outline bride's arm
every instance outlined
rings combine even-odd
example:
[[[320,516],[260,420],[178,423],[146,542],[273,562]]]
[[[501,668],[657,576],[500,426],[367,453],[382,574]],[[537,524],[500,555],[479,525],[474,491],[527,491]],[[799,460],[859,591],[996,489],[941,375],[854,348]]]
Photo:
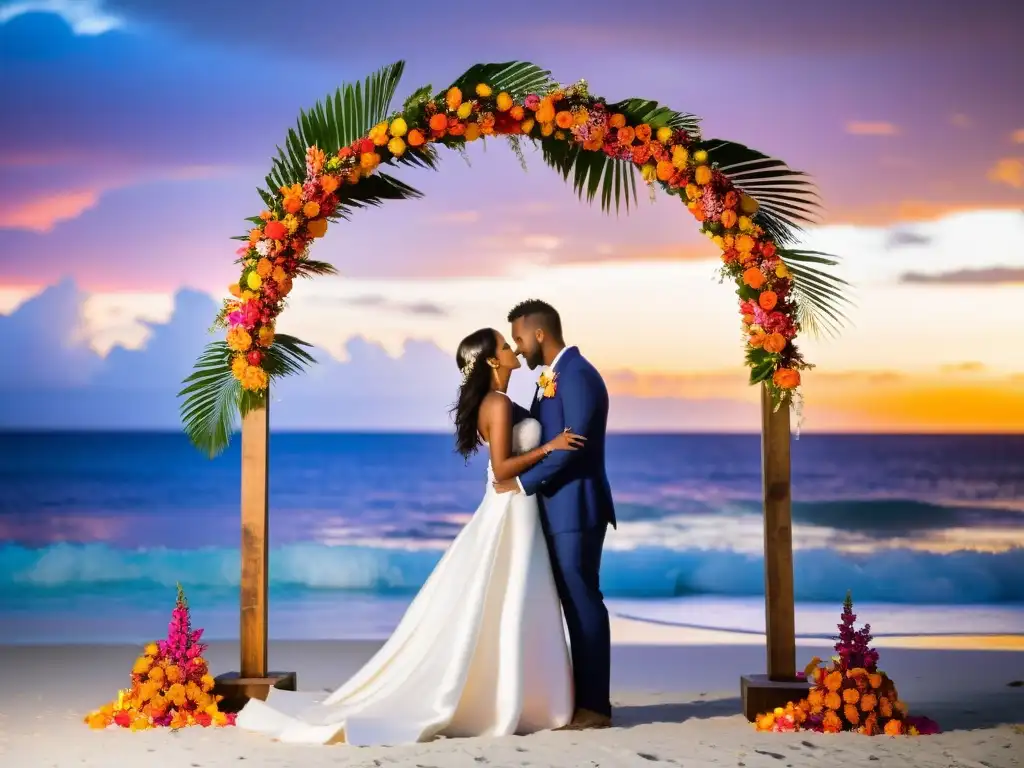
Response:
[[[481,419],[489,447],[492,470],[498,482],[513,478],[540,462],[555,449],[554,440],[521,455],[513,455],[512,446],[512,403],[508,398],[492,394],[486,398],[481,408]]]

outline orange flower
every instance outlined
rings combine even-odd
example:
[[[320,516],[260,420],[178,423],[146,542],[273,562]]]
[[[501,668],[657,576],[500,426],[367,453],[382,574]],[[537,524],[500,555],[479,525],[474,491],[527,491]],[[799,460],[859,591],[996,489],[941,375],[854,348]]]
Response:
[[[696,168],[694,176],[695,180],[698,185],[706,185],[710,183],[712,176],[711,169],[707,166],[703,165]]]
[[[842,721],[835,712],[827,712],[822,721],[823,730],[827,733],[839,733],[842,729]]]
[[[626,125],[626,116],[620,113],[614,113],[610,118],[609,123],[610,127],[616,129],[620,129]]]
[[[826,675],[824,682],[825,687],[830,691],[838,691],[842,685],[843,676],[841,672],[837,671],[833,671]]]
[[[297,213],[300,209],[302,204],[300,197],[286,196],[282,202],[282,206],[286,213],[293,214]]]
[[[877,715],[872,712],[865,717],[862,727],[862,730],[865,735],[878,735],[878,726]]]
[[[738,220],[737,214],[732,210],[726,208],[721,215],[721,224],[727,229],[734,228]]]
[[[844,705],[843,713],[849,723],[854,726],[858,725],[860,720],[860,713],[855,704],[848,704]]]
[[[814,711],[819,711],[824,704],[824,695],[818,687],[809,692],[807,699],[808,703]]]
[[[766,352],[775,354],[779,353],[785,348],[787,341],[783,335],[776,332],[768,335],[764,342],[763,347]],[[852,692],[857,693],[857,692],[854,688]]]
[[[879,699],[878,708],[879,714],[884,718],[889,718],[893,715],[893,710],[891,702],[887,697],[884,696]]]
[[[556,115],[555,108],[551,99],[547,98],[542,100],[540,105],[536,111],[535,115],[537,122],[544,123],[553,123]]]
[[[898,736],[903,734],[903,725],[901,721],[892,719],[885,724],[884,731],[885,735],[892,736]]]
[[[842,701],[840,695],[834,691],[829,691],[825,697],[825,707],[830,710],[839,710],[842,706]]]
[[[773,384],[781,389],[787,390],[795,388],[800,385],[800,376],[799,371],[787,368],[779,368],[773,376]]]
[[[512,119],[518,121],[522,121],[525,116],[525,112],[524,108],[520,105],[513,105],[509,111],[509,114]]]
[[[877,689],[881,688],[883,679],[881,674],[873,673],[868,676],[869,683],[872,689]]]
[[[239,297],[241,296],[241,289],[238,283],[235,283],[229,286],[229,291],[232,296]]]
[[[725,196],[723,201],[724,205],[727,209],[735,209],[739,201],[739,196],[735,191],[731,190],[725,194]]]
[[[271,326],[262,326],[258,333],[258,342],[260,346],[267,347],[272,346],[274,339],[274,328]]]
[[[256,269],[261,278],[267,278],[273,270],[273,264],[268,258],[262,258],[257,262]]]
[[[242,326],[235,326],[228,331],[226,341],[230,349],[237,352],[243,352],[248,350],[252,343],[252,337]],[[166,672],[168,680],[173,683],[180,679],[180,671],[176,666],[168,667]]]
[[[618,129],[617,136],[618,142],[623,145],[631,145],[635,138],[635,132],[633,128],[629,126],[625,126]]]
[[[742,279],[746,285],[755,290],[759,290],[763,286],[766,281],[764,274],[756,267],[752,267],[743,272]],[[830,690],[837,690],[841,682],[841,676],[837,673],[832,673],[838,676],[839,681],[834,686],[830,685],[828,686]]]
[[[318,203],[314,201],[308,201],[303,207],[303,215],[309,218],[314,218],[320,213],[320,207]]]
[[[282,282],[287,276],[286,272],[282,266],[275,266],[273,270],[271,275],[274,281],[278,283]]]
[[[407,135],[407,141],[410,147],[416,147],[421,146],[425,143],[425,138],[422,132],[418,129],[411,129]]]
[[[752,252],[755,245],[754,239],[749,234],[741,234],[736,239],[736,247],[739,251],[747,253]]]
[[[458,87],[453,87],[448,90],[445,98],[446,104],[450,111],[456,111],[461,104],[463,99],[462,91]]]
[[[738,252],[733,248],[726,248],[723,252],[722,256],[722,260],[726,263],[732,263],[738,260]]]
[[[635,135],[637,140],[646,143],[651,140],[652,132],[651,126],[647,124],[641,124],[635,127]]]
[[[372,171],[380,164],[380,156],[375,152],[367,152],[360,155],[360,166],[363,171]]]
[[[758,298],[759,306],[766,312],[774,309],[777,304],[778,295],[773,291],[768,290],[761,292]]]
[[[763,332],[757,332],[750,335],[748,339],[749,345],[754,348],[760,348],[764,345],[767,335]]]
[[[877,704],[877,698],[875,694],[868,692],[863,695],[860,700],[860,706],[862,711],[867,712],[872,712],[875,708]]]
[[[250,245],[255,245],[262,238],[263,234],[260,228],[256,227],[251,229],[249,233],[249,241]]]
[[[842,691],[843,701],[848,704],[856,704],[860,699],[860,692],[855,688],[848,688]]]
[[[657,163],[657,178],[661,181],[667,181],[674,175],[675,169],[670,161],[661,161]]]
[[[339,177],[332,175],[326,175],[321,178],[321,187],[326,194],[332,194],[340,185],[340,181]]]
[[[437,112],[436,114],[432,115],[429,121],[429,126],[433,131],[438,132],[444,131],[446,129],[448,122],[446,115]]]
[[[507,112],[512,108],[514,103],[512,98],[507,92],[500,92],[496,98],[496,107],[499,112]]]
[[[572,127],[574,120],[571,112],[562,110],[555,115],[555,125],[562,129],[567,129]]]
[[[328,223],[326,219],[321,218],[319,219],[312,219],[307,224],[307,230],[311,237],[316,238],[323,237],[327,231]]]

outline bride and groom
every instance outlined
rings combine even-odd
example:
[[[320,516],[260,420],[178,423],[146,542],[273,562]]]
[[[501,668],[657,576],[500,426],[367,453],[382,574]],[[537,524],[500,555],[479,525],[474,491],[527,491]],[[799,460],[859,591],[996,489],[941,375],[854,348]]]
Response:
[[[484,328],[463,339],[456,356],[463,378],[454,412],[457,451],[468,459],[482,444],[489,451],[488,482],[480,507],[446,551],[386,643],[350,680],[330,694],[271,690],[266,701],[250,700],[239,714],[236,725],[290,742],[395,745],[443,737],[515,735],[543,730],[603,728],[611,725],[609,618],[599,586],[599,570],[606,529],[616,521],[604,462],[608,393],[599,372],[573,347],[565,347],[558,312],[545,302],[530,300],[515,307],[508,315],[515,350],[499,331]],[[544,366],[529,410],[511,402],[506,392],[511,373],[520,366],[520,356],[532,370]]]

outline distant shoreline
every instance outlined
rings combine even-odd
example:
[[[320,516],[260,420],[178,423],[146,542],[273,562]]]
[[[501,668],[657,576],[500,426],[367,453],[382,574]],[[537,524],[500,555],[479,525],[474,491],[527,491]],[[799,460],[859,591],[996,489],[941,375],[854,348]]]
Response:
[[[19,427],[15,428],[0,427],[0,436],[15,435],[176,435],[185,436],[181,430],[172,428],[143,427],[135,428],[82,427],[78,428]],[[859,438],[868,437],[996,438],[1024,438],[1024,431],[965,432],[831,432],[807,430],[801,432],[801,437]],[[450,430],[438,428],[433,429],[377,428],[370,429],[326,428],[322,429],[277,427],[272,429],[273,433],[295,435],[395,436],[450,436]],[[721,437],[725,436],[746,437],[760,436],[760,431],[693,431],[677,430],[671,431],[649,430],[609,430],[608,435],[620,437],[673,437],[677,436],[696,437]]]

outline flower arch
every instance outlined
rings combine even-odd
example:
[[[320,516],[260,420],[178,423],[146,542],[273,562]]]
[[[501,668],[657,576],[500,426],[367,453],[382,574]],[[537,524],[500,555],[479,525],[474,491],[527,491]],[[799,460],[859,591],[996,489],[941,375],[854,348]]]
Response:
[[[776,409],[799,401],[800,372],[811,367],[795,344],[798,332],[834,332],[843,320],[844,282],[826,270],[837,262],[826,254],[795,248],[802,226],[815,220],[819,200],[810,178],[779,161],[733,141],[702,138],[696,117],[638,98],[613,103],[590,94],[585,81],[566,87],[554,83],[549,72],[526,62],[475,65],[440,92],[427,85],[415,91],[398,111],[389,110],[405,64],[398,62],[353,85],[347,85],[298,118],[259,193],[265,210],[248,220],[251,228],[237,251],[241,272],[213,325],[226,330],[226,339],[208,344],[181,392],[183,423],[193,443],[213,456],[226,446],[238,416],[264,403],[271,380],[299,372],[313,360],[304,341],[274,332],[295,278],[334,273],[332,265],[309,258],[311,245],[334,223],[362,207],[421,195],[418,191],[384,172],[385,167],[407,165],[436,168],[440,146],[462,151],[469,142],[504,136],[526,166],[521,146],[527,141],[540,148],[543,158],[589,202],[599,196],[604,210],[636,204],[636,176],[651,188],[679,198],[705,234],[721,248],[721,276],[736,283],[750,384],[764,384]]]

